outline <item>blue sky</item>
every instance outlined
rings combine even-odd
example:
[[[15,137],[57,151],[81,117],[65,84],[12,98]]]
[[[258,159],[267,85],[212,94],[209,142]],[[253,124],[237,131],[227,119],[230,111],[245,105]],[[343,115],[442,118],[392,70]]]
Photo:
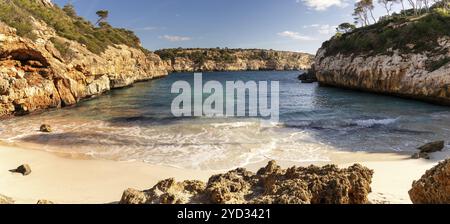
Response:
[[[164,48],[185,47],[218,47],[241,48],[258,48],[306,52],[313,53],[321,46],[322,42],[334,35],[335,26],[343,22],[352,22],[352,7],[355,0],[72,0],[79,15],[95,22],[97,18],[95,11],[102,9],[110,10],[110,16],[108,20],[113,26],[131,29],[141,38],[144,47],[153,50]],[[62,7],[70,0],[52,0]]]

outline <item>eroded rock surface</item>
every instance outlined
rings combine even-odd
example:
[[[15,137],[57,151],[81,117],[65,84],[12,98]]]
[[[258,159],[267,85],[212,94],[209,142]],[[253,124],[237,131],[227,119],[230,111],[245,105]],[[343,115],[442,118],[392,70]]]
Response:
[[[424,174],[420,180],[414,182],[412,188],[409,192],[410,197],[413,203],[418,204],[450,204],[450,159],[448,159],[441,163],[432,169],[427,171],[425,175]]]
[[[392,49],[388,52],[374,55],[358,53],[347,55],[339,53],[335,55],[327,55],[327,48],[321,48],[317,53],[314,64],[318,80],[322,85],[326,85],[393,95],[421,100],[446,105],[450,105],[450,63],[444,64],[438,68],[430,69],[429,64],[441,61],[446,58],[450,58],[450,37],[443,37],[437,41],[440,45],[432,52],[406,53],[402,53],[398,50]]]
[[[173,179],[163,180],[151,189],[142,192],[136,191],[130,196],[130,190],[125,191],[121,203],[126,204],[133,204],[137,201],[142,203],[157,204],[178,204],[195,203],[218,204],[363,204],[368,203],[368,194],[372,191],[370,186],[374,172],[358,164],[345,169],[340,169],[336,166],[332,165],[321,167],[316,166],[282,169],[272,160],[266,167],[259,170],[256,174],[241,168],[226,173],[212,176],[207,183],[196,181],[177,182]],[[135,198],[146,198],[146,200],[135,200]]]

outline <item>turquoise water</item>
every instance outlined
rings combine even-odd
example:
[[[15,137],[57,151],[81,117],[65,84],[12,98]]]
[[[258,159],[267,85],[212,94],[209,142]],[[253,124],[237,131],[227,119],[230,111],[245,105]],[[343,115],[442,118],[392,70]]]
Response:
[[[136,160],[154,164],[197,169],[228,169],[270,159],[294,162],[318,162],[329,161],[328,154],[329,150],[384,152],[412,152],[418,146],[429,141],[447,139],[450,135],[450,108],[410,100],[331,88],[320,87],[316,84],[302,84],[297,80],[298,72],[219,72],[204,74],[204,81],[215,80],[225,83],[227,81],[272,80],[280,82],[280,121],[269,126],[262,125],[259,118],[174,118],[170,112],[171,101],[178,95],[169,93],[172,83],[179,80],[192,81],[193,77],[191,73],[172,74],[166,78],[136,84],[130,88],[115,90],[108,94],[98,98],[83,102],[74,107],[5,120],[0,122],[0,139],[5,141],[27,143],[38,149],[43,150],[102,159],[125,161]],[[56,132],[49,134],[38,133],[38,129],[41,123],[51,124]]]

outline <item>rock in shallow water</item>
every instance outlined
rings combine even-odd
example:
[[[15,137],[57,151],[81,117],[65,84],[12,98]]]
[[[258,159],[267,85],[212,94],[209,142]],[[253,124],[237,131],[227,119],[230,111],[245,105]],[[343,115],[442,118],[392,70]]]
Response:
[[[441,151],[443,150],[445,146],[445,142],[443,141],[435,141],[437,142],[432,142],[422,146],[418,148],[422,153],[432,153],[436,152]]]
[[[414,204],[450,204],[450,159],[448,159],[425,173],[420,180],[414,182],[412,188],[409,193],[411,199]]]
[[[303,83],[313,83],[318,81],[315,73],[313,69],[309,69],[308,71],[304,73],[299,75],[298,78]]]
[[[430,153],[438,152],[443,150],[445,146],[445,142],[443,141],[435,141],[437,142],[432,142],[424,145],[418,148],[419,151],[420,149],[420,152],[416,153],[411,157],[414,159],[419,159],[421,158],[426,159],[430,159]]]
[[[292,167],[286,170],[280,168],[273,160],[266,167],[261,169],[256,174],[241,168],[226,173],[212,176],[206,184],[199,181],[191,181],[177,182],[173,179],[164,180],[149,190],[141,192],[133,191],[131,195],[129,190],[125,191],[120,204],[134,204],[133,202],[156,204],[182,204],[193,203],[216,204],[363,204],[368,203],[368,194],[372,191],[370,186],[374,172],[358,164],[345,169],[340,169],[336,166],[332,165],[321,167],[312,166],[305,168]]]
[[[52,130],[51,126],[47,124],[43,124],[42,126],[41,124],[40,131],[43,132],[48,133],[52,132]]]

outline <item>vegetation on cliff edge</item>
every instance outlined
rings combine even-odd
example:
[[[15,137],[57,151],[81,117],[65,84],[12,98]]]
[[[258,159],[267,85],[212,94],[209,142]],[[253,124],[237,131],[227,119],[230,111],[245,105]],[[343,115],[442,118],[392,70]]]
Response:
[[[23,37],[29,38],[35,40],[36,36],[32,31],[34,30],[32,17],[43,21],[49,26],[53,28],[59,36],[84,44],[92,52],[98,54],[104,51],[108,46],[116,44],[123,44],[132,47],[142,49],[139,38],[131,31],[119,28],[114,28],[107,23],[105,17],[100,17],[98,28],[90,22],[77,15],[72,5],[66,5],[63,9],[57,6],[49,7],[42,4],[38,1],[22,0],[5,0],[0,2],[0,20],[17,30],[17,34]],[[60,46],[60,43],[54,44]]]
[[[359,28],[348,29],[340,32],[330,40],[324,43],[322,48],[326,48],[326,56],[335,55],[339,53],[346,55],[355,54],[367,54],[365,55],[386,54],[393,51],[390,50],[398,50],[402,53],[415,53],[428,51],[440,54],[443,52],[434,52],[438,44],[438,39],[445,36],[450,36],[450,15],[449,10],[437,4],[426,9],[418,10],[417,8],[390,14],[381,18],[372,25],[367,21],[362,23],[363,26]],[[359,11],[358,4],[355,9],[355,16]],[[356,22],[360,21],[357,16]]]
[[[209,48],[205,49],[197,48],[190,48],[186,49],[180,48],[174,48],[172,49],[165,49],[154,51],[164,60],[169,60],[173,61],[177,58],[184,58],[188,59],[192,61],[196,64],[201,64],[207,61],[214,61],[220,63],[232,63],[236,62],[239,58],[243,59],[267,61],[280,59],[281,55],[279,51],[270,50],[254,49],[240,49],[218,48]],[[298,54],[297,58],[302,56],[302,54]],[[297,57],[292,56],[293,60]]]

